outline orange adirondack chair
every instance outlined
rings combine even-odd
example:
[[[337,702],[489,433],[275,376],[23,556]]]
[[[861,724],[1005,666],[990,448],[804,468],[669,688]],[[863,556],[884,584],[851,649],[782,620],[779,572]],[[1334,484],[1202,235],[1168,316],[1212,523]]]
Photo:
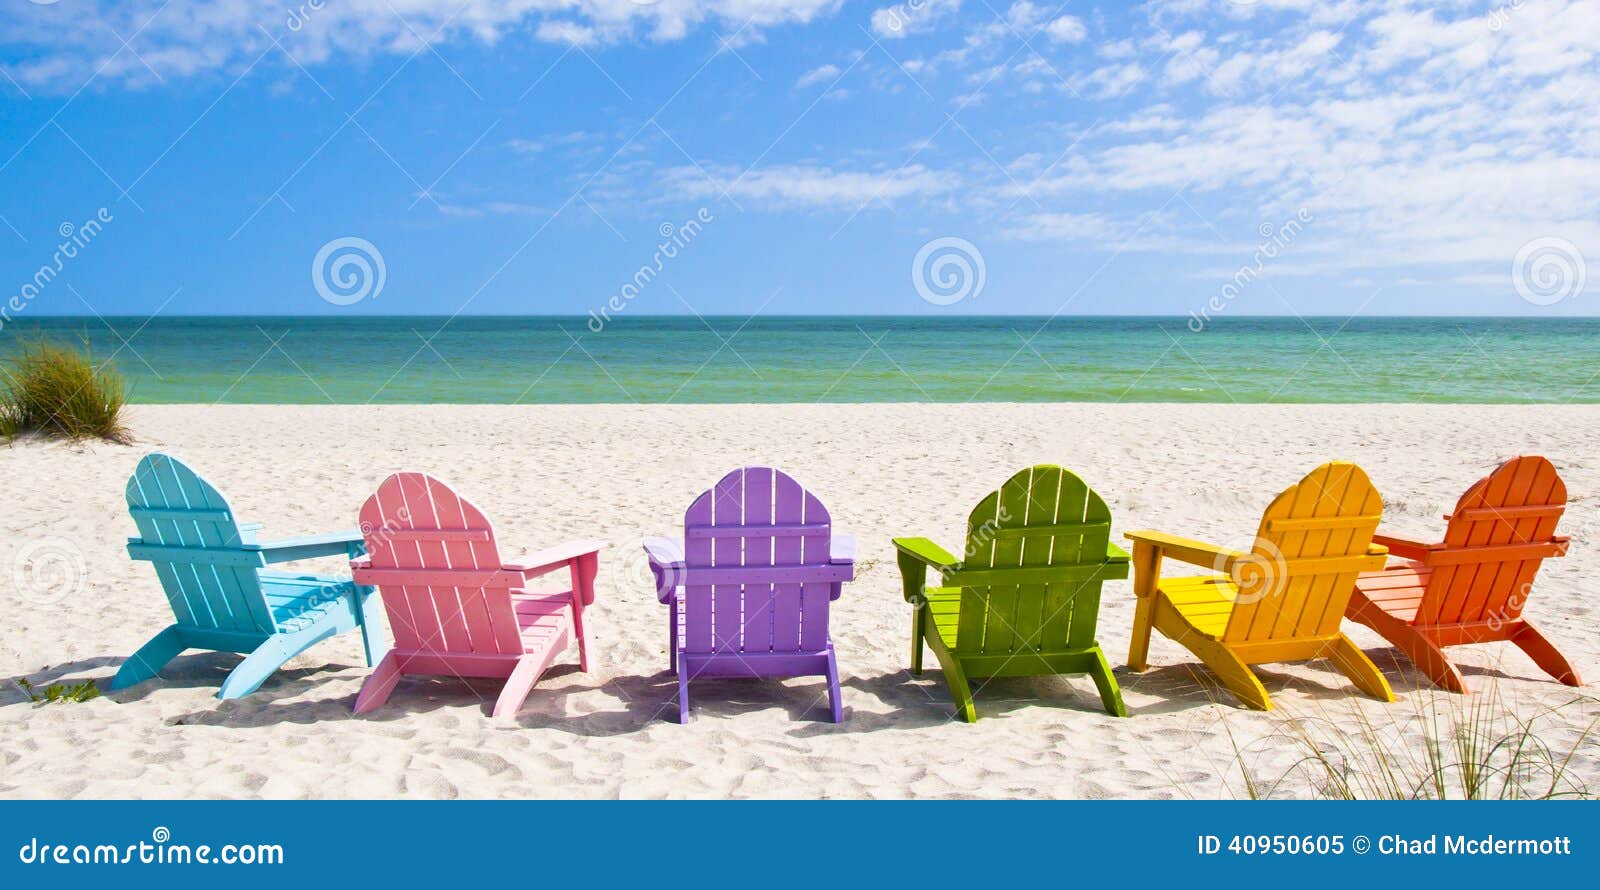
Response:
[[[1460,671],[1445,657],[1444,646],[1507,640],[1520,647],[1541,668],[1567,686],[1583,685],[1574,668],[1533,625],[1520,616],[1533,580],[1545,557],[1566,555],[1568,538],[1553,534],[1567,502],[1566,488],[1552,464],[1541,456],[1517,456],[1465,491],[1448,520],[1443,542],[1429,545],[1386,535],[1373,537],[1399,559],[1384,569],[1359,576],[1346,616],[1372,628],[1399,648],[1437,685],[1459,693],[1468,691]]]
[[[1196,654],[1246,706],[1270,711],[1272,707],[1265,688],[1248,665],[1328,658],[1361,690],[1381,700],[1393,701],[1393,693],[1379,670],[1339,629],[1358,573],[1383,567],[1385,549],[1372,543],[1382,508],[1380,496],[1361,467],[1345,462],[1330,462],[1315,469],[1296,484],[1281,492],[1265,510],[1251,552],[1245,553],[1154,531],[1128,532],[1133,543],[1134,590],[1138,598],[1128,664],[1134,672],[1145,671],[1151,630],[1158,630]],[[1163,558],[1203,567],[1225,574],[1171,577],[1162,575]]]

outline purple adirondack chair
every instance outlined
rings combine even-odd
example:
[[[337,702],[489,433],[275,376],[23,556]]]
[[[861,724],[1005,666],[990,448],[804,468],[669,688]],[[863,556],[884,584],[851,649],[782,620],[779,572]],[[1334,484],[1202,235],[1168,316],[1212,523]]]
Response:
[[[680,722],[689,720],[689,680],[712,677],[765,677],[826,676],[833,722],[843,720],[836,658],[828,627],[829,606],[854,574],[855,538],[832,533],[829,515],[819,500],[788,475],[766,467],[749,467],[730,472],[710,490],[700,495],[685,513],[683,548],[668,538],[648,538],[644,543],[661,602],[669,604],[669,660],[679,679]]]

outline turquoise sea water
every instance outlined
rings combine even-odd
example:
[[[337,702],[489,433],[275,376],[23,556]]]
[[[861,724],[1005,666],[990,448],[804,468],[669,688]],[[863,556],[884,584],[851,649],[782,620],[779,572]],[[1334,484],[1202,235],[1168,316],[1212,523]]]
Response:
[[[1192,332],[1182,318],[873,317],[619,318],[594,331],[581,317],[364,318],[18,318],[0,330],[0,354],[39,333],[59,338],[87,337],[96,359],[111,357],[130,382],[132,401],[154,403],[618,403],[965,401],[1403,402],[1598,402],[1600,392],[1600,319],[1414,318],[1223,318]]]

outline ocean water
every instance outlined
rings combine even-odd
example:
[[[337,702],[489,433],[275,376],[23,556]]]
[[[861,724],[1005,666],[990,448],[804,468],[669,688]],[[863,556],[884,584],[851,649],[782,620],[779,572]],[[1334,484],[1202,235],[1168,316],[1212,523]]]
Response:
[[[37,335],[86,341],[97,360],[110,358],[131,383],[131,401],[150,403],[627,403],[1079,401],[1126,402],[1600,402],[1600,319],[1414,318],[1223,318],[1192,331],[1184,318],[1124,317],[880,317],[620,318],[598,326],[582,317],[291,317],[23,318],[0,329],[0,354]]]

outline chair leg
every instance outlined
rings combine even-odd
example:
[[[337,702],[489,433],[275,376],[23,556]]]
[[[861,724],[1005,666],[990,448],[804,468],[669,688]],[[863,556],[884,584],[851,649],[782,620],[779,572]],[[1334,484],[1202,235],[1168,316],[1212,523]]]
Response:
[[[1575,687],[1583,686],[1582,682],[1576,671],[1547,638],[1530,623],[1524,622],[1511,633],[1510,640],[1527,654],[1540,668],[1563,684]]]
[[[401,661],[398,653],[391,650],[380,661],[372,673],[363,684],[357,696],[352,713],[361,714],[375,710],[386,702],[396,687],[402,675]]]
[[[181,630],[176,625],[167,627],[146,643],[123,663],[108,687],[114,690],[125,688],[155,677],[162,668],[186,648]]]
[[[508,677],[492,711],[492,717],[514,717],[538,680],[545,666],[541,661],[549,661],[528,654],[520,659]]]
[[[827,656],[827,674],[830,706],[832,722],[837,723],[842,722],[842,697],[835,653],[830,644]]]
[[[573,614],[574,622],[574,635],[576,639],[579,655],[579,661],[580,671],[587,673],[589,669],[589,664],[587,652],[587,636],[581,609],[575,609]]]
[[[1382,701],[1394,701],[1395,697],[1389,684],[1380,670],[1346,635],[1341,634],[1328,648],[1328,655],[1339,669],[1362,691]]]
[[[1136,541],[1132,553],[1133,587],[1136,599],[1134,623],[1129,647],[1128,666],[1132,671],[1141,672],[1148,668],[1148,647],[1156,615],[1156,601],[1159,596],[1160,572],[1162,560],[1161,550],[1144,541]]]
[[[923,671],[924,623],[926,614],[926,605],[919,605],[914,608],[912,619],[912,639],[911,648],[910,671],[913,676],[921,676]]]
[[[1463,675],[1451,662],[1440,645],[1415,626],[1397,619],[1375,606],[1354,597],[1347,617],[1371,628],[1402,651],[1420,672],[1427,676],[1434,685],[1452,692],[1468,693]]]
[[[382,639],[382,618],[381,599],[373,587],[358,587],[353,595],[356,615],[362,632],[365,657],[368,667],[375,667],[383,657],[385,652]]]
[[[1216,674],[1222,682],[1245,706],[1264,711],[1273,709],[1270,699],[1260,680],[1234,652],[1222,643],[1187,631],[1173,638],[1192,652]]]
[[[689,720],[690,709],[689,700],[689,673],[680,666],[678,670],[679,694],[680,724],[686,724]]]
[[[1156,594],[1137,597],[1134,622],[1127,663],[1131,671],[1142,672],[1148,668],[1148,650],[1153,624]]]
[[[332,620],[326,620],[322,623],[297,632],[278,634],[270,637],[244,659],[227,677],[219,690],[217,697],[224,700],[240,698],[253,692],[286,662],[327,637],[334,635],[335,630]]]
[[[1094,661],[1090,667],[1089,672],[1097,687],[1106,711],[1113,716],[1128,717],[1128,712],[1122,699],[1119,686],[1112,672],[1108,661],[1100,648],[1096,646],[1091,651]]]
[[[958,658],[945,647],[943,639],[935,628],[934,633],[928,634],[925,638],[940,664],[941,669],[957,709],[958,716],[967,723],[974,723],[977,719],[975,704],[966,676]]]
[[[672,595],[670,599],[668,644],[669,660],[669,672],[675,675],[678,671],[678,655],[677,648],[678,644],[679,610],[678,596]]]

